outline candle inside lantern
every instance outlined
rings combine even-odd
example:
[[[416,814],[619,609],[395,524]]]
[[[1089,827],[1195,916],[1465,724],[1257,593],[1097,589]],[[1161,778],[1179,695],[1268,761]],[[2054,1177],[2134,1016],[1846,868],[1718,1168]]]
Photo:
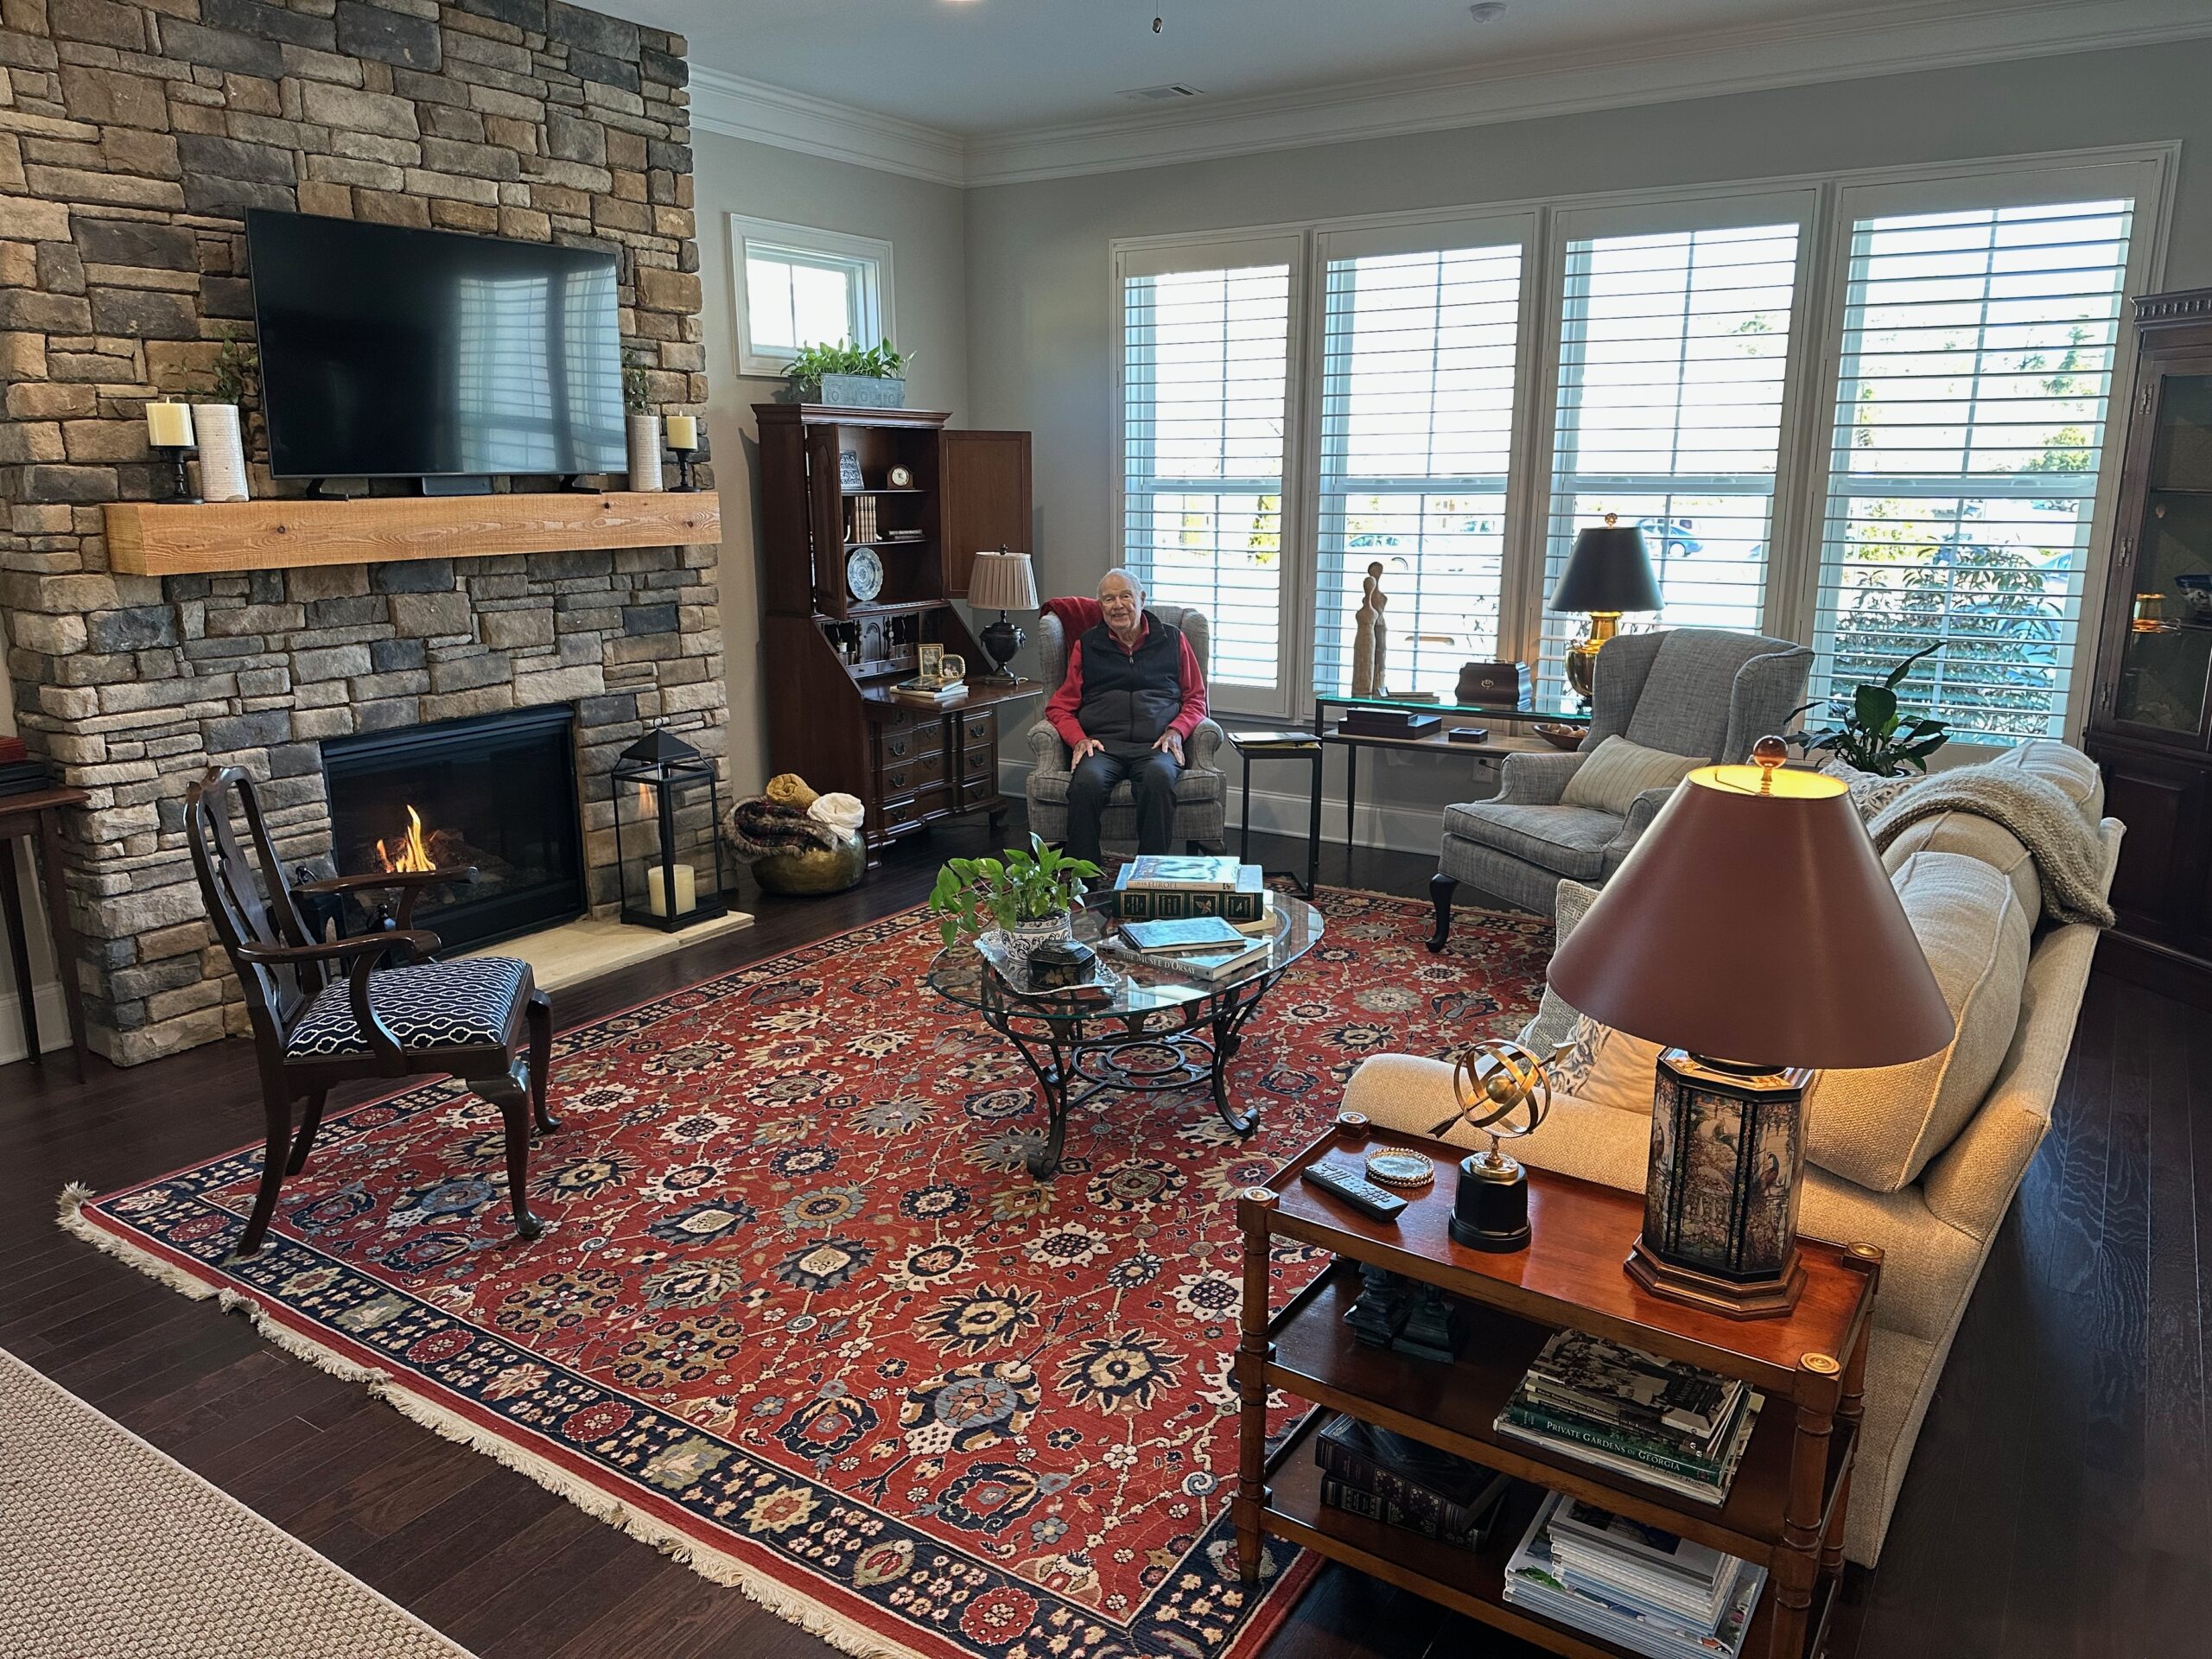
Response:
[[[666,424],[667,442],[672,451],[693,451],[698,448],[698,418],[692,416],[677,415],[667,417]]]
[[[151,447],[177,448],[194,447],[195,438],[189,405],[176,402],[149,402],[145,406],[148,441]]]
[[[667,869],[657,865],[648,868],[646,873],[651,912],[655,918],[666,918],[670,913],[666,878],[672,870],[675,901],[674,913],[679,916],[690,912],[696,907],[695,872],[690,865],[677,863]]]

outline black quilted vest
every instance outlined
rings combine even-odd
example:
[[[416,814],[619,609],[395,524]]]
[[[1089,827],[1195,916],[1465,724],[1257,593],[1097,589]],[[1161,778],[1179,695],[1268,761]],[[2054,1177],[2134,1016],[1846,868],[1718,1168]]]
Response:
[[[1182,696],[1179,678],[1182,643],[1181,632],[1147,610],[1149,628],[1133,653],[1126,652],[1103,621],[1080,636],[1083,695],[1077,717],[1085,734],[1111,745],[1147,747],[1158,740],[1181,709]]]

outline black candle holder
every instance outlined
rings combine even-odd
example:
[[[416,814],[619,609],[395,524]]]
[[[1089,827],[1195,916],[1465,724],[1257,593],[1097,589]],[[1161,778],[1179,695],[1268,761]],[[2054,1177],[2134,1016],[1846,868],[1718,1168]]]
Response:
[[[677,481],[671,493],[696,493],[698,487],[692,476],[693,456],[696,452],[689,449],[671,448],[677,469]]]
[[[187,459],[195,452],[196,446],[152,446],[167,460],[173,468],[173,500],[181,503],[198,504],[201,498],[191,491]]]

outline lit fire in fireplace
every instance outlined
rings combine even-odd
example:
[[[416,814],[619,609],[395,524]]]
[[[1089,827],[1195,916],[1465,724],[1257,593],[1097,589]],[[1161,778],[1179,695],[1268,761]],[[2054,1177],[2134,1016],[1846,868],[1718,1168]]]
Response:
[[[428,849],[421,818],[416,809],[410,804],[406,808],[410,829],[395,853],[388,850],[385,841],[379,837],[375,843],[378,855],[385,873],[422,873],[432,871],[437,868]]]

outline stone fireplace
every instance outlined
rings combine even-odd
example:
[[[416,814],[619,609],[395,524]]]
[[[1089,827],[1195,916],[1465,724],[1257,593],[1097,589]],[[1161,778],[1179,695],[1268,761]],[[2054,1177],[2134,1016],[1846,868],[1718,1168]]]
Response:
[[[66,827],[68,881],[93,1046],[122,1065],[149,1059],[243,1028],[242,1005],[206,924],[181,830],[183,791],[210,765],[238,765],[258,779],[283,859],[359,865],[359,848],[336,846],[325,744],[518,710],[560,709],[571,720],[585,902],[603,912],[617,896],[609,771],[622,748],[661,722],[714,758],[724,755],[726,709],[714,546],[633,548],[146,578],[111,569],[102,505],[162,496],[168,475],[147,452],[143,405],[157,393],[206,399],[225,334],[251,340],[252,294],[241,215],[253,206],[604,248],[618,257],[623,337],[658,409],[696,410],[707,397],[683,40],[555,0],[420,0],[397,9],[296,0],[181,6],[162,0],[0,1],[0,379],[6,390],[0,424],[0,601],[17,728],[60,778],[92,798]],[[261,465],[258,414],[247,400],[254,494],[285,493]]]
[[[575,708],[553,704],[326,740],[321,747],[332,820],[332,857],[340,871],[359,872],[474,868],[475,880],[423,892],[411,919],[438,935],[449,952],[491,944],[576,919],[588,909],[575,750]]]

